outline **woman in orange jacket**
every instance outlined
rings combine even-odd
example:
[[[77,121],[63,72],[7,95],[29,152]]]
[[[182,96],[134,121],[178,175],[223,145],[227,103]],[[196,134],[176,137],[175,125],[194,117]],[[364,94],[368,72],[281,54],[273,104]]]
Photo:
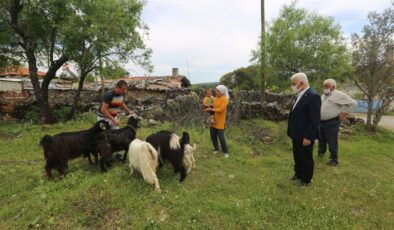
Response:
[[[225,158],[229,156],[229,155],[225,138],[224,134],[225,128],[225,124],[227,111],[227,107],[229,102],[229,95],[227,87],[223,85],[218,85],[215,90],[216,96],[213,101],[213,108],[207,108],[203,111],[208,112],[214,112],[214,116],[215,124],[211,124],[210,129],[210,135],[214,148],[214,154],[217,154],[219,149],[218,142],[218,138]]]

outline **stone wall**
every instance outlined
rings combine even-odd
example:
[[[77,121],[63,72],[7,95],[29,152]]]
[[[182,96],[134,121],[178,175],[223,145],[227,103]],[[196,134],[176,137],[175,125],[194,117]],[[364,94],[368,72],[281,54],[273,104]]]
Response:
[[[168,119],[174,107],[174,103],[185,103],[177,108],[178,113],[182,114],[183,107],[188,111],[193,110],[193,113],[183,112],[189,116],[193,116],[197,113],[202,113],[198,115],[205,116],[206,114],[202,112],[203,108],[202,101],[204,94],[204,89],[191,89],[187,88],[164,90],[155,90],[139,89],[132,87],[128,90],[125,100],[126,104],[140,115],[146,118],[161,119]],[[253,91],[238,91],[235,93],[231,93],[229,112],[229,116],[233,118],[238,117],[241,119],[246,119],[260,117],[272,120],[283,120],[287,118],[287,114],[286,110],[290,108],[294,100],[294,96],[289,94],[278,94],[266,93],[267,102],[263,103],[258,102],[260,97],[259,92]],[[15,103],[9,103],[5,100],[0,100],[0,104],[3,114],[11,113],[13,109],[20,107],[23,110],[28,110],[34,103],[34,94],[32,90],[26,90],[20,93],[20,99]],[[71,106],[75,95],[77,91],[73,89],[64,90],[56,89],[49,90],[49,100],[52,107],[57,108],[64,106]],[[85,110],[98,108],[100,99],[100,92],[96,90],[82,90],[79,104]],[[192,97],[192,101],[180,102],[179,98],[185,97]],[[196,107],[191,110],[190,106]]]

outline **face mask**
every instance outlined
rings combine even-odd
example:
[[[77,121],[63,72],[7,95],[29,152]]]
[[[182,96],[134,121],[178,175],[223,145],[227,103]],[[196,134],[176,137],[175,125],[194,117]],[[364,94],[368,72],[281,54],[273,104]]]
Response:
[[[294,93],[298,93],[299,91],[300,90],[296,87],[300,84],[299,83],[293,86],[291,86],[292,89]]]
[[[331,94],[331,90],[330,89],[326,89],[325,87],[324,92],[325,95],[330,95]]]

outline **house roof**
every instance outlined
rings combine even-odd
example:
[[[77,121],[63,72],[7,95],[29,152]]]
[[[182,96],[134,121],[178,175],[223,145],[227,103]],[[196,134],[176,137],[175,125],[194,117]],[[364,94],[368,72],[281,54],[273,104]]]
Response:
[[[18,77],[29,77],[30,74],[29,71],[28,67],[11,66],[9,67],[4,67],[4,72],[0,71],[0,76]],[[38,71],[37,72],[37,76],[40,77],[44,77],[46,74],[46,72]]]
[[[127,77],[118,79],[118,80],[133,81],[143,81],[143,80],[147,81],[160,80],[168,80],[179,81],[179,82],[186,77],[181,75],[179,76],[143,76]]]

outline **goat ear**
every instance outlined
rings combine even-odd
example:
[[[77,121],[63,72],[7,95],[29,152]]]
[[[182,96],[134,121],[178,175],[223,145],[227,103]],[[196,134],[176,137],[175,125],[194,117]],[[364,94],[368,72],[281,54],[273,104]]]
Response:
[[[195,151],[197,147],[195,143],[194,143],[192,148],[193,150],[194,151]]]

